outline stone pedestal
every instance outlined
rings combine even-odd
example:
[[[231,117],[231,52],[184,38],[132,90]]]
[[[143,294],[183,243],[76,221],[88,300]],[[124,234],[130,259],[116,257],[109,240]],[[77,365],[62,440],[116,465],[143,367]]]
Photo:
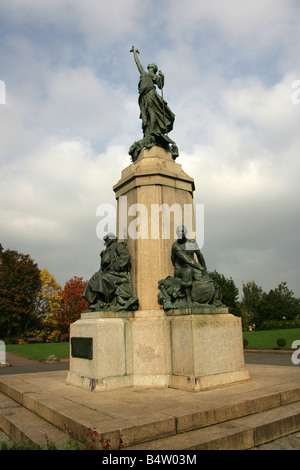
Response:
[[[171,370],[170,353],[170,324],[162,309],[154,311],[120,312],[116,313],[110,312],[86,312],[81,315],[81,319],[72,324],[70,333],[71,339],[86,338],[92,343],[92,354],[84,357],[84,351],[72,353],[72,343],[70,353],[70,369],[67,379],[67,383],[89,390],[100,391],[133,387],[150,387],[157,388],[169,386],[169,375]]]
[[[199,391],[213,388],[249,379],[249,372],[245,369],[241,318],[228,314],[228,308],[217,308],[209,306],[180,310],[174,310],[169,313],[170,325],[171,356],[172,370],[169,387],[193,391]]]
[[[70,367],[66,383],[89,390],[101,391],[133,387],[140,388],[155,388],[170,387],[196,392],[250,379],[244,363],[241,319],[228,313],[227,308],[217,308],[209,306],[189,309],[173,310],[166,313],[162,310],[117,313],[107,312],[91,312],[83,313],[81,319],[71,325],[71,339],[88,339],[92,344],[92,354],[87,357],[76,357],[71,348]],[[81,351],[80,356],[85,355]]]
[[[127,242],[132,264],[131,277],[134,289],[139,299],[141,310],[157,309],[161,307],[157,303],[158,288],[158,281],[172,275],[174,270],[171,260],[171,248],[176,238],[176,229],[178,225],[190,225],[190,230],[195,230],[193,204],[194,180],[187,175],[173,159],[171,153],[158,147],[154,147],[149,150],[143,149],[136,161],[122,171],[121,179],[114,187],[118,204],[118,216],[117,231],[121,239],[125,228],[127,235]]]

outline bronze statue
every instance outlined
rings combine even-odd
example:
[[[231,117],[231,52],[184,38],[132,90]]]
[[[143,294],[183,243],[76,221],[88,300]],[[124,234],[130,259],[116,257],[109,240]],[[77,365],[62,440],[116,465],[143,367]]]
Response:
[[[154,133],[166,134],[172,130],[175,117],[165,101],[156,91],[156,86],[162,90],[164,85],[164,76],[155,64],[149,64],[146,71],[141,64],[138,57],[139,51],[132,46],[132,50],[137,67],[140,74],[140,78],[138,88],[139,94],[140,117],[142,120],[142,127],[144,136],[148,136]]]
[[[181,279],[181,285],[185,292],[186,300],[189,305],[192,301],[191,295],[192,289],[192,284],[193,280],[201,280],[205,271],[206,273],[206,264],[204,258],[195,241],[196,240],[190,240],[186,238],[186,230],[184,226],[180,226],[176,231],[178,239],[172,246],[171,257],[174,268],[174,276]],[[196,254],[198,262],[194,259]]]
[[[186,228],[183,226],[179,226],[176,231],[178,239],[172,244],[171,258],[174,268],[174,277],[170,276],[163,280],[159,281],[160,292],[158,297],[159,302],[163,304],[165,310],[177,308],[181,308],[190,307],[201,304],[212,304],[215,306],[223,306],[217,295],[217,286],[213,274],[208,272],[204,258],[195,240],[187,239],[186,234]]]
[[[138,87],[139,93],[139,97],[140,117],[142,121],[142,127],[144,138],[131,146],[129,152],[134,162],[138,154],[143,147],[150,148],[155,145],[161,146],[167,150],[171,150],[174,160],[178,155],[178,150],[176,144],[167,135],[173,128],[175,116],[164,99],[163,96],[164,76],[155,64],[149,64],[146,71],[141,64],[138,57],[139,52],[133,45],[130,52],[133,52],[136,65],[140,74],[140,78]],[[161,91],[161,97],[156,90],[156,85]]]
[[[110,233],[104,236],[103,240],[106,248],[100,253],[101,262],[99,271],[94,274],[88,283],[84,291],[83,296],[89,303],[89,310],[111,310],[115,311],[126,310],[137,310],[138,306],[138,300],[136,295],[133,291],[130,276],[130,256],[125,242],[119,242],[116,236]]]

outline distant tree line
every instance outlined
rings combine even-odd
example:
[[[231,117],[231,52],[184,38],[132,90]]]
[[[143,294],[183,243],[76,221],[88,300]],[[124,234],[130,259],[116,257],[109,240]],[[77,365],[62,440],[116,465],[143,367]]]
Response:
[[[87,282],[81,277],[74,276],[62,287],[46,269],[41,270],[31,257],[10,249],[4,250],[0,243],[0,339],[7,341],[27,342],[28,338],[35,337],[41,337],[43,341],[50,342],[69,339],[69,325],[79,319],[82,311],[87,309],[89,303],[81,297]],[[300,302],[288,288],[286,282],[280,283],[278,287],[266,293],[252,281],[243,284],[243,294],[241,302],[239,298],[239,291],[233,280],[215,272],[220,297],[231,313],[242,318],[243,329],[271,329],[300,327]]]
[[[243,330],[261,330],[272,329],[293,328],[300,327],[300,300],[295,298],[294,294],[288,287],[286,282],[282,282],[274,289],[272,289],[267,293],[252,280],[242,284],[243,294],[239,302],[239,291],[232,279],[228,279],[223,275],[215,272],[219,288],[219,292],[223,302],[229,309],[230,313],[242,317]]]
[[[0,339],[10,342],[27,342],[28,338],[38,337],[45,341],[50,342],[69,339],[69,324],[80,318],[81,312],[86,309],[88,305],[86,300],[81,297],[86,283],[82,278],[75,276],[62,287],[46,269],[40,270],[35,262],[27,255],[22,254],[14,250],[4,250],[0,243]]]

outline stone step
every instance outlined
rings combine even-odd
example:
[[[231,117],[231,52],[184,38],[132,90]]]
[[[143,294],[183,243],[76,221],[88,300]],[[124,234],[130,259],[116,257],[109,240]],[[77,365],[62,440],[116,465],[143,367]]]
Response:
[[[32,412],[32,416],[39,418],[57,428],[61,426],[69,429],[78,441],[85,444],[87,441],[87,434],[89,429],[94,427],[97,429],[102,428],[103,432],[98,437],[99,441],[102,437],[104,441],[109,440],[112,448],[118,448],[120,440],[120,428],[111,430],[111,426],[107,429],[105,419],[101,421],[102,426],[98,426],[99,420],[99,414],[92,409],[65,398],[20,379],[16,376],[0,377],[0,392],[4,397],[12,399],[17,407],[19,405],[18,410],[23,410],[28,413]],[[4,426],[0,426],[6,432]],[[11,434],[7,433],[10,437]]]
[[[296,402],[288,405],[284,405],[274,409],[265,411],[196,430],[183,433],[128,447],[125,449],[131,451],[151,450],[155,451],[164,450],[174,451],[203,450],[246,450],[274,440],[300,430],[300,402]]]
[[[3,419],[7,419],[10,412],[31,412],[36,418],[41,418],[57,428],[65,424],[76,436],[79,441],[86,444],[88,427],[94,428],[100,433],[98,438],[109,439],[111,449],[118,449],[121,437],[126,450],[141,446],[152,450],[156,448],[166,450],[173,449],[212,448],[219,445],[223,448],[250,448],[259,444],[258,429],[266,431],[268,423],[271,430],[274,423],[274,434],[266,435],[264,442],[299,430],[300,396],[300,382],[295,369],[288,368],[255,367],[252,372],[253,379],[251,383],[235,385],[197,394],[167,389],[159,391],[150,390],[138,391],[127,390],[99,393],[85,391],[65,384],[65,372],[0,376],[0,393],[14,401]],[[261,417],[260,425],[255,421]]]
[[[22,441],[28,441],[31,446],[46,450],[50,445],[60,450],[67,448],[68,440],[66,433],[52,425],[10,398],[0,392],[0,427],[3,431],[13,442],[18,443]]]

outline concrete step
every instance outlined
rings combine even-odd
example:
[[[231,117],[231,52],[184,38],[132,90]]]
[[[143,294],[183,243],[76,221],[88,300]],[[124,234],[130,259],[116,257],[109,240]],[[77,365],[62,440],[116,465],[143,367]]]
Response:
[[[274,440],[300,430],[300,402],[296,402],[288,405],[284,405],[274,409],[253,414],[248,416],[180,434],[128,447],[125,449],[130,451],[151,450],[155,451],[164,450],[174,451],[185,450],[245,450]]]
[[[2,393],[0,393],[0,427],[4,432],[13,442],[18,443],[22,441],[28,441],[33,448],[37,447],[44,450],[48,449],[50,445],[60,450],[62,449],[66,449],[68,445],[68,439],[66,433],[52,425]]]
[[[34,385],[23,380],[19,380],[18,376],[12,376],[8,377],[0,377],[0,414],[2,414],[1,403],[1,397],[12,400],[11,405],[15,407],[16,413],[25,412],[28,419],[27,427],[35,427],[35,421],[40,419],[45,423],[51,425],[62,434],[59,427],[64,427],[69,429],[71,433],[75,436],[77,441],[85,445],[88,440],[87,435],[89,428],[94,428],[99,429],[98,421],[99,413],[95,413],[93,409],[82,405]],[[107,430],[98,435],[98,442],[102,437],[104,441],[109,440],[113,449],[118,448],[120,440],[120,429]],[[20,440],[25,440],[30,437],[22,437],[22,432],[16,435],[17,439],[14,436],[13,432],[9,430],[9,424],[4,422],[2,426],[0,416],[0,427],[16,442]],[[5,409],[8,402],[3,402],[3,408]],[[102,428],[105,428],[105,422],[102,421]],[[10,411],[8,411],[8,416],[10,415]]]
[[[300,396],[300,370],[288,367],[253,366],[251,371],[252,377],[251,382],[235,385],[196,394],[171,389],[153,390],[124,390],[95,393],[66,385],[65,371],[30,374],[0,376],[0,392],[14,402],[2,406],[6,411],[1,413],[8,429],[9,415],[15,413],[15,424],[19,412],[27,413],[27,428],[35,427],[35,421],[30,422],[29,417],[35,416],[35,420],[41,419],[57,429],[60,425],[66,425],[76,436],[79,441],[86,444],[88,427],[95,428],[99,433],[98,439],[109,439],[111,449],[118,449],[122,437],[125,449],[169,450],[208,449],[220,448],[229,449],[239,449],[250,448],[299,430]],[[29,432],[24,425],[19,436],[27,436]],[[40,437],[48,433],[41,431]]]
[[[129,451],[142,450],[240,450],[249,449],[300,430],[300,401],[280,406],[273,409],[252,414],[231,420],[170,436],[157,439],[140,444],[125,447]],[[68,444],[66,434],[59,429],[38,416],[4,394],[0,392],[0,426],[7,435],[15,442],[28,441],[34,445],[46,448],[49,442],[53,443],[57,449],[66,449]]]

